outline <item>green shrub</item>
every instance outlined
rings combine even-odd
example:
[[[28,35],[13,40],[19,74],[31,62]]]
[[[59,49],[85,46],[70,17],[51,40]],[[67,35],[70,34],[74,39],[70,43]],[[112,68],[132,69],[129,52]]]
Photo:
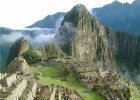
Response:
[[[41,57],[38,55],[37,54],[35,51],[31,50],[28,50],[30,51],[25,51],[27,52],[23,53],[24,60],[25,59],[29,65],[36,63],[40,61],[41,61]]]
[[[131,94],[130,88],[125,89],[127,90],[122,90],[123,96],[128,100],[130,100]]]
[[[99,92],[102,88],[102,86],[97,84],[95,85],[93,85],[93,89],[92,90],[96,92]]]

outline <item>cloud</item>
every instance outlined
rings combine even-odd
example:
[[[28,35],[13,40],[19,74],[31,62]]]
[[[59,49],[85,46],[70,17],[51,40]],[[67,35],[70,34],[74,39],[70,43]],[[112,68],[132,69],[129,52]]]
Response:
[[[15,42],[15,41],[21,37],[25,37],[34,48],[37,48],[41,46],[47,45],[49,43],[54,41],[55,34],[57,33],[59,26],[60,28],[61,23],[64,18],[62,15],[57,21],[55,24],[55,29],[41,28],[26,28],[19,30],[14,30],[12,31],[8,34],[6,34],[0,35],[0,44],[8,43],[11,44]]]
[[[38,47],[47,45],[49,43],[54,41],[54,38],[55,34],[47,34],[39,33],[39,35],[38,35],[33,38],[28,35],[29,36],[25,35],[27,36],[24,36],[31,44],[34,48],[38,48]]]
[[[61,45],[69,44],[75,36],[76,32],[76,28],[74,27],[72,23],[68,22],[66,22],[62,25],[64,26],[61,26],[56,34],[55,39],[56,37],[56,42]]]
[[[0,42],[1,40],[0,44],[3,43],[13,43],[14,42],[22,36],[23,35],[19,32],[12,32],[9,34],[4,35],[4,34],[0,36]]]

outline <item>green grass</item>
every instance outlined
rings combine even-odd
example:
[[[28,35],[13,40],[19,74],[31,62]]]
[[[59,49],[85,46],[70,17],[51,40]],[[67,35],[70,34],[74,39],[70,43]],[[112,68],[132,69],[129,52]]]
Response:
[[[62,74],[61,76],[58,71],[59,71],[60,67],[38,67],[40,68],[36,67],[37,68],[33,67],[32,68],[32,69],[34,73],[38,73],[38,76],[37,76],[40,80],[42,84],[46,85],[53,84],[60,85],[71,89],[77,91],[80,96],[85,100],[104,100],[104,98],[103,98],[95,93],[96,92],[86,92],[86,89],[80,84],[81,83],[77,81],[73,81],[69,80],[67,81],[65,80],[64,82],[64,78]],[[76,78],[74,77],[69,77],[72,78]]]

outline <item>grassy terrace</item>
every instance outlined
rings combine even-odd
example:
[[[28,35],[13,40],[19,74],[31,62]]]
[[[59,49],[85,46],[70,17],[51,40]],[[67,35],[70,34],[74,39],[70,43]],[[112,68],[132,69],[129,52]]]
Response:
[[[81,97],[85,100],[104,100],[101,96],[97,95],[95,92],[86,92],[86,89],[79,83],[81,82],[76,81],[75,78],[76,78],[74,74],[72,73],[70,73],[68,77],[65,77],[65,75],[60,74],[60,69],[63,70],[59,67],[51,67],[45,66],[47,67],[32,67],[32,71],[37,74],[35,76],[39,78],[42,84],[46,85],[53,84],[60,85],[66,87],[67,87],[74,90],[78,92]]]

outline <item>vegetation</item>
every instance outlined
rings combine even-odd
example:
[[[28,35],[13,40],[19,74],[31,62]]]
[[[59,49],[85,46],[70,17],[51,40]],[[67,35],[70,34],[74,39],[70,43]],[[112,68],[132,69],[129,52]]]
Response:
[[[99,92],[102,88],[102,86],[97,84],[95,85],[94,86],[93,92],[94,91]]]
[[[34,75],[40,80],[42,84],[46,85],[47,84],[52,84],[61,85],[68,88],[72,89],[78,92],[79,95],[85,100],[103,100],[105,99],[100,96],[97,97],[96,94],[96,92],[87,92],[85,88],[80,84],[81,83],[77,81],[75,75],[74,77],[74,73],[72,71],[68,71],[67,69],[60,65],[56,66],[58,67],[51,67],[47,66],[39,67],[32,67],[33,72],[37,74]]]
[[[128,87],[127,90],[122,90],[123,95],[126,99],[127,97],[127,100],[130,100],[131,94],[130,89]]]
[[[23,54],[24,59],[26,60],[29,65],[36,63],[41,60],[41,57],[39,55],[38,56],[36,52],[32,50],[29,50],[24,53]]]
[[[46,55],[48,58],[49,59],[55,58],[62,57],[62,58],[66,56],[66,54],[64,54],[60,47],[58,45],[54,44],[50,44],[50,45],[45,46]]]

